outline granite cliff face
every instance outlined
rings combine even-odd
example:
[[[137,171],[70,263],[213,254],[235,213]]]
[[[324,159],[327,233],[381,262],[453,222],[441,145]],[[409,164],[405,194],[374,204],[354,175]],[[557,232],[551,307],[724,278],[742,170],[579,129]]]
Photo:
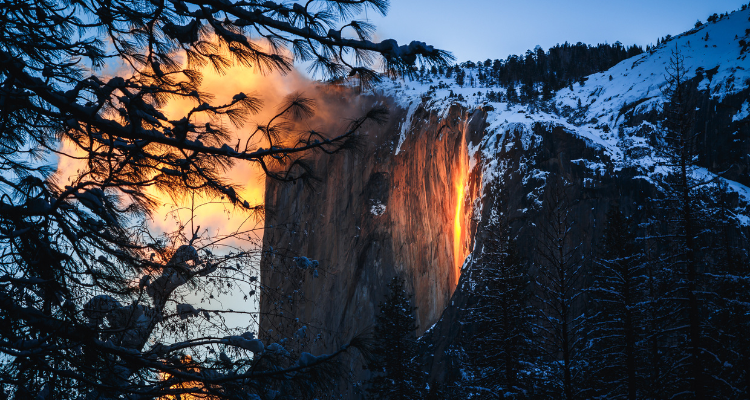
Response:
[[[386,284],[395,274],[404,277],[414,297],[419,334],[438,320],[458,283],[460,267],[469,251],[476,223],[472,221],[473,202],[480,192],[479,176],[469,170],[468,145],[482,137],[486,114],[480,110],[471,112],[460,106],[451,107],[440,114],[415,103],[409,110],[390,103],[391,116],[386,126],[368,126],[362,150],[330,157],[319,157],[314,164],[314,170],[321,180],[309,187],[268,182],[266,194],[267,215],[264,242],[266,250],[273,249],[264,256],[262,283],[271,290],[262,297],[261,310],[271,314],[263,320],[261,330],[273,329],[269,337],[283,337],[304,325],[322,339],[315,346],[323,352],[372,326],[378,303],[386,294]],[[300,268],[299,255],[318,262],[318,267]],[[366,105],[390,99],[371,96],[363,100]],[[300,323],[288,323],[291,316],[299,319]]]
[[[750,215],[750,71],[743,66],[749,52],[737,43],[750,13],[744,10],[717,24],[688,32],[663,45],[558,92],[551,101],[527,104],[489,103],[484,97],[490,88],[461,87],[446,81],[388,81],[366,97],[341,93],[340,106],[361,110],[384,102],[392,112],[387,125],[367,127],[361,150],[314,160],[314,170],[321,179],[310,188],[268,181],[266,195],[267,214],[261,280],[267,289],[261,297],[261,334],[272,341],[288,337],[304,325],[311,333],[313,352],[330,352],[373,325],[379,302],[385,297],[388,281],[397,274],[405,279],[417,310],[418,333],[424,346],[424,361],[432,381],[446,381],[460,375],[456,362],[465,333],[464,314],[473,304],[472,261],[481,257],[488,224],[502,214],[522,258],[526,260],[533,277],[537,228],[543,221],[545,192],[554,181],[566,181],[570,210],[582,253],[592,254],[603,232],[605,215],[613,205],[637,219],[647,211],[641,206],[660,194],[659,179],[664,163],[658,151],[662,123],[664,72],[674,47],[686,54],[686,89],[696,106],[694,129],[698,171],[719,181],[728,189],[728,203],[740,230],[748,231]],[[357,369],[353,361],[353,376],[359,379],[367,374]],[[716,46],[699,42],[710,35]]]

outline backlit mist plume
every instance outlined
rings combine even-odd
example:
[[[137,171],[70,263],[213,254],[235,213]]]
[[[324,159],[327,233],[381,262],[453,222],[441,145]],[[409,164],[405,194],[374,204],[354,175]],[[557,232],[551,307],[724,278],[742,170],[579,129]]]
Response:
[[[233,96],[242,93],[258,98],[261,102],[260,110],[237,128],[228,120],[219,122],[232,134],[230,145],[244,143],[256,128],[267,124],[279,110],[279,106],[290,96],[299,95],[312,100],[314,114],[298,121],[291,128],[293,135],[310,130],[333,134],[344,127],[348,118],[357,116],[356,101],[336,101],[335,106],[328,104],[331,99],[355,95],[347,88],[336,88],[312,81],[294,69],[285,74],[274,72],[264,74],[256,69],[233,65],[220,73],[208,66],[202,70],[201,91],[212,94],[211,103],[220,104],[229,102]],[[253,214],[237,208],[224,198],[206,198],[196,195],[186,198],[172,198],[166,194],[151,190],[150,194],[159,206],[152,216],[151,225],[161,232],[173,232],[181,228],[188,237],[198,228],[212,236],[247,231],[252,233],[253,241],[259,241],[262,236],[265,175],[258,165],[245,162],[235,164],[226,175],[231,182],[240,186],[239,195],[258,211]],[[85,168],[85,160],[62,156],[59,160],[55,179],[62,183],[68,181]],[[171,99],[161,110],[169,119],[181,119],[196,105],[194,101],[183,98]],[[61,153],[78,155],[73,144],[62,142]],[[249,144],[258,148],[268,146],[264,139],[252,138]],[[191,119],[192,124],[200,125],[209,122],[206,116]],[[235,245],[231,239],[223,244]],[[297,137],[289,137],[290,142]]]

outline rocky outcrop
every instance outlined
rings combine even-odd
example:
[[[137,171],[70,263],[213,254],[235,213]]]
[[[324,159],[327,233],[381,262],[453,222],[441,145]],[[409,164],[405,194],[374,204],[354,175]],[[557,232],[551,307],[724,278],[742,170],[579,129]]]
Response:
[[[448,303],[458,282],[460,266],[471,248],[473,204],[480,191],[478,173],[470,174],[467,145],[482,137],[486,114],[480,110],[470,111],[457,105],[441,113],[427,110],[419,104],[403,107],[390,103],[390,121],[383,126],[370,126],[364,132],[363,148],[357,151],[314,160],[314,171],[321,180],[310,187],[268,181],[266,193],[267,214],[261,279],[265,289],[261,299],[261,333],[271,340],[287,337],[304,324],[317,340],[313,345],[314,351],[327,352],[372,326],[378,305],[387,292],[386,283],[395,275],[404,276],[416,307],[419,335],[437,321]],[[372,96],[363,101],[368,104],[391,100]]]
[[[460,348],[462,338],[471,334],[462,323],[464,312],[472,306],[470,273],[460,274],[465,258],[476,259],[482,251],[486,225],[492,211],[504,213],[522,257],[529,262],[529,273],[533,276],[537,228],[542,222],[542,199],[548,179],[560,177],[569,183],[570,206],[584,253],[591,254],[603,232],[605,215],[613,204],[638,219],[644,199],[658,195],[654,186],[637,166],[625,167],[610,158],[606,149],[556,123],[530,121],[487,131],[487,111],[454,104],[441,110],[430,109],[427,102],[400,107],[387,98],[371,97],[359,98],[358,110],[380,102],[390,103],[391,117],[385,126],[369,126],[364,133],[361,150],[314,160],[314,170],[321,180],[310,186],[283,184],[269,180],[266,193],[267,214],[261,277],[263,284],[261,334],[273,342],[292,335],[297,329],[307,325],[314,352],[328,353],[373,325],[379,302],[385,297],[388,281],[397,274],[405,278],[417,309],[418,335],[424,334],[425,361],[433,381],[453,380],[458,372],[454,350]],[[714,146],[720,146],[727,134],[715,137]]]

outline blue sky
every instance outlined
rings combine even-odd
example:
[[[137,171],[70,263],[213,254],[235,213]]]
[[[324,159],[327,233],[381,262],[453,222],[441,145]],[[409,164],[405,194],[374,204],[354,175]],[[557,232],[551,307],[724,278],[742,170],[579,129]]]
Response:
[[[420,40],[452,52],[459,61],[504,58],[510,54],[520,54],[539,45],[546,49],[558,43],[579,41],[591,44],[621,41],[624,45],[637,44],[645,46],[668,34],[675,35],[692,28],[697,20],[705,21],[710,14],[736,10],[749,0],[629,0],[623,1],[597,0],[523,0],[517,1],[495,0],[391,0],[391,8],[385,19],[370,12],[368,16],[378,27],[377,39],[394,38],[402,45],[414,39]]]

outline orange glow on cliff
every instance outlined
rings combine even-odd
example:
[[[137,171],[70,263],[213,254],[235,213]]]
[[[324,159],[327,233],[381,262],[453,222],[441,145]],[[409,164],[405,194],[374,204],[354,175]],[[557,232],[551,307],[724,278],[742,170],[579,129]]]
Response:
[[[454,265],[454,284],[457,284],[460,276],[463,264],[468,254],[468,248],[467,241],[468,237],[467,216],[467,211],[465,205],[465,189],[467,182],[467,164],[468,158],[466,146],[462,139],[461,148],[458,159],[458,173],[455,179],[456,206],[454,220],[454,238],[453,243]]]
[[[456,281],[457,281],[463,262],[463,242],[462,231],[463,219],[464,191],[465,183],[463,178],[462,180],[463,172],[462,170],[456,185],[456,206],[454,222],[454,251],[455,271]]]

